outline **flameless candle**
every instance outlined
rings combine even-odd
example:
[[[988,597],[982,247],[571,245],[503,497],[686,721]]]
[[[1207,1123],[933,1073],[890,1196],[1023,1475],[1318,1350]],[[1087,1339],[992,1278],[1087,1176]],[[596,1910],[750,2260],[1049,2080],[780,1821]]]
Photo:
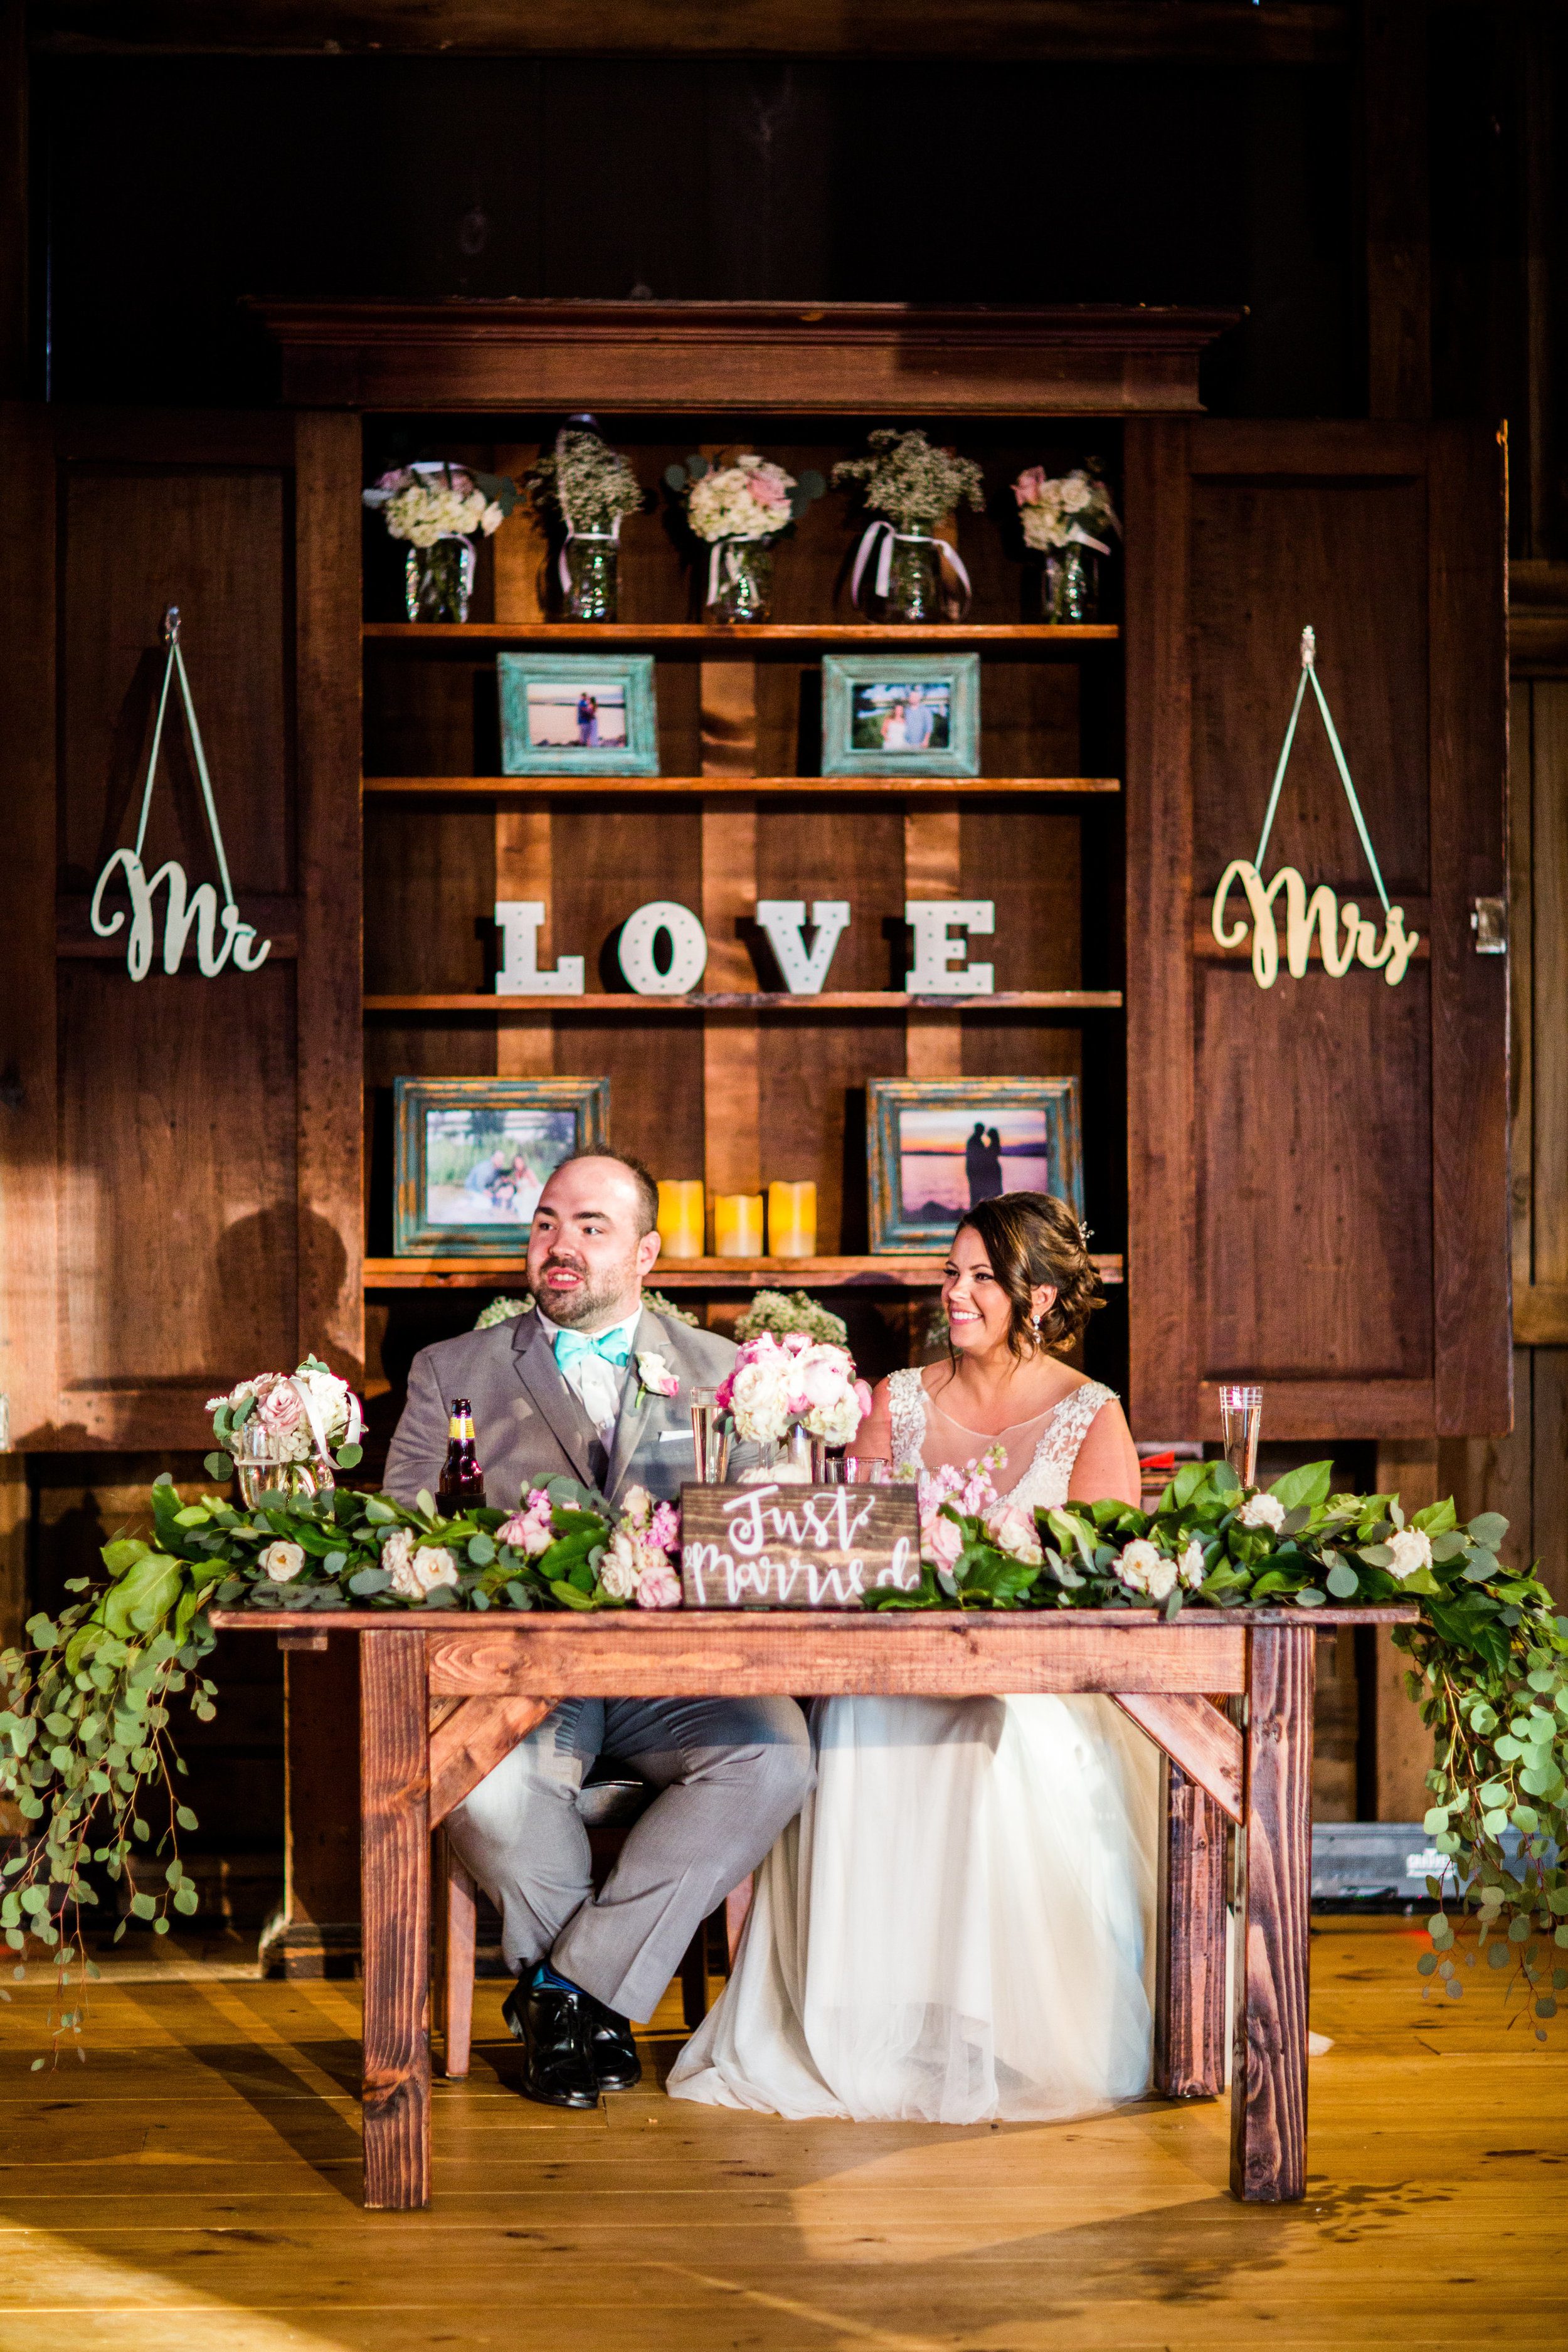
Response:
[[[816,1253],[816,1188],[814,1181],[773,1181],[768,1190],[768,1253],[773,1256],[810,1258]]]
[[[704,1249],[705,1193],[702,1180],[659,1181],[658,1228],[661,1242],[661,1254],[669,1259],[700,1258]]]
[[[761,1194],[715,1195],[713,1205],[715,1252],[721,1257],[742,1257],[762,1256],[763,1245],[763,1202]]]

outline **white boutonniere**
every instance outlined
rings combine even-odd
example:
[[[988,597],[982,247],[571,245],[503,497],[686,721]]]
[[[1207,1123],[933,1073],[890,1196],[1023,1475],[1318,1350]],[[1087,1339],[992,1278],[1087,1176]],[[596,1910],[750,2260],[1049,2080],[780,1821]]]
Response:
[[[639,1385],[637,1402],[639,1407],[648,1394],[654,1394],[672,1399],[679,1394],[679,1382],[662,1354],[656,1351],[639,1351],[636,1359]]]

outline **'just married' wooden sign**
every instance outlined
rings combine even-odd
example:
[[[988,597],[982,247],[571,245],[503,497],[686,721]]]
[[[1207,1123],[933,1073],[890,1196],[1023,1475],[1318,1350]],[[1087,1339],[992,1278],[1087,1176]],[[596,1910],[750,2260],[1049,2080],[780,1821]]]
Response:
[[[866,1591],[880,1588],[913,1589],[920,1583],[919,1525],[915,1486],[821,1486],[764,1484],[724,1486],[693,1484],[682,1487],[682,1579],[685,1605],[698,1609],[858,1607]]]

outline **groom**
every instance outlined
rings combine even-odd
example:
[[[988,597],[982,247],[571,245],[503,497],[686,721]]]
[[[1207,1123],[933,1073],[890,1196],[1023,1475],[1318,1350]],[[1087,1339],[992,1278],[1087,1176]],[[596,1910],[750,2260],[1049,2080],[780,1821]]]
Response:
[[[699,1924],[755,1865],[803,1802],[812,1780],[809,1739],[800,1709],[788,1698],[629,1700],[565,1699],[457,1807],[446,1825],[459,1855],[502,1914],[504,1956],[521,1978],[502,2013],[527,2050],[522,2087],[527,2096],[557,2106],[593,2107],[602,2090],[633,2087],[642,2073],[627,2019],[651,2015]],[[693,1470],[689,1386],[721,1382],[737,1351],[725,1338],[660,1318],[642,1305],[642,1284],[658,1255],[657,1185],[640,1163],[605,1153],[574,1156],[552,1173],[532,1218],[527,1264],[535,1312],[428,1347],[416,1357],[386,1466],[386,1490],[406,1501],[437,1486],[447,1449],[449,1401],[468,1399],[490,1505],[511,1510],[531,1486],[564,1473],[617,1500],[634,1485],[671,1499]],[[601,1753],[612,1755],[661,1791],[632,1829],[612,1874],[597,1895],[592,1892],[588,1834],[576,1805],[585,1774]],[[679,1385],[673,1399],[654,1391],[637,1367],[657,1355]]]

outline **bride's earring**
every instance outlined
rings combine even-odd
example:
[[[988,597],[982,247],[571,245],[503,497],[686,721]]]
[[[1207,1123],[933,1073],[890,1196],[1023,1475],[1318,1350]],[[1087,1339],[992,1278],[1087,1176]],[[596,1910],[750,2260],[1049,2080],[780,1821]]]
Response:
[[[1031,1318],[1031,1329],[1034,1344],[1037,1349],[1041,1346],[1040,1333],[1042,1317],[1037,1311]]]

